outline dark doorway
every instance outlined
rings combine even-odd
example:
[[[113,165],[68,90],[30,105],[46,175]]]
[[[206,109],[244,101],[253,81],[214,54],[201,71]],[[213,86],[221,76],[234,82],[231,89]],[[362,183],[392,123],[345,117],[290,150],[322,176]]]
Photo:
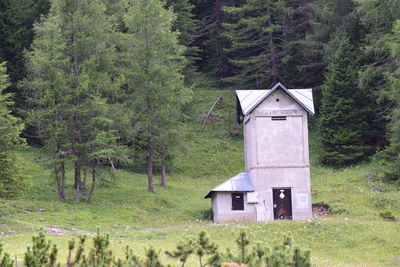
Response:
[[[289,188],[277,188],[273,189],[273,199],[274,215],[274,219],[277,220],[291,220],[292,218],[292,208],[291,193],[291,189]]]
[[[244,210],[244,194],[242,193],[232,193],[232,210]]]

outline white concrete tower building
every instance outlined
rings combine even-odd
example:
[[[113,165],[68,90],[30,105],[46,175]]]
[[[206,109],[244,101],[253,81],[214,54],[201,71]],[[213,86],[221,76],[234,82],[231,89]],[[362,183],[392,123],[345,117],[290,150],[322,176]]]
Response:
[[[308,133],[308,114],[314,114],[313,98],[311,89],[288,89],[279,83],[269,90],[236,90],[237,100],[237,113],[238,123],[244,125],[245,172],[238,174],[210,191],[206,196],[212,198],[214,221],[233,221],[237,220],[266,222],[273,220],[300,220],[312,218]]]

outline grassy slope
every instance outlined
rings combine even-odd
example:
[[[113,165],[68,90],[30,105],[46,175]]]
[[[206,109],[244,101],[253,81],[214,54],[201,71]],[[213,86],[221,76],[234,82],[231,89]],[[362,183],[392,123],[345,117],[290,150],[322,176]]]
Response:
[[[128,244],[142,253],[144,247],[151,245],[164,250],[170,248],[179,240],[190,234],[194,234],[204,229],[210,233],[211,237],[225,247],[233,243],[234,236],[241,229],[248,229],[253,240],[268,242],[281,232],[291,232],[296,242],[302,247],[311,250],[315,265],[362,266],[400,265],[400,246],[399,242],[400,224],[396,222],[383,221],[379,216],[379,212],[387,207],[391,207],[396,217],[400,219],[400,193],[394,188],[366,178],[369,168],[366,164],[343,170],[333,170],[315,165],[312,168],[312,180],[313,202],[326,202],[333,208],[336,214],[328,218],[319,218],[305,222],[275,222],[266,224],[242,223],[216,224],[203,219],[203,214],[210,206],[210,202],[201,197],[211,188],[243,169],[243,141],[230,138],[228,133],[234,113],[234,100],[232,92],[222,91],[197,91],[194,104],[189,108],[193,118],[188,119],[189,133],[184,137],[188,148],[178,156],[174,164],[174,172],[169,176],[169,188],[156,187],[156,194],[146,193],[146,178],[144,174],[118,170],[116,174],[117,179],[113,187],[100,188],[95,191],[92,204],[83,203],[77,204],[71,202],[61,203],[57,201],[54,187],[49,178],[50,172],[45,165],[34,161],[40,157],[40,150],[28,149],[21,153],[27,161],[26,171],[31,177],[32,187],[21,200],[0,200],[0,237],[5,245],[5,250],[22,258],[25,247],[30,241],[30,237],[43,226],[56,226],[63,229],[76,228],[94,232],[99,227],[104,233],[109,233],[113,241],[112,246],[122,253],[124,245]],[[207,125],[204,132],[199,132],[200,126],[198,122],[219,94],[224,96],[224,104],[222,109],[218,110],[214,121]],[[61,246],[66,247],[67,241],[80,233],[72,233],[68,235],[48,237]],[[318,151],[316,144],[312,143],[312,158]],[[42,208],[44,212],[35,212]]]

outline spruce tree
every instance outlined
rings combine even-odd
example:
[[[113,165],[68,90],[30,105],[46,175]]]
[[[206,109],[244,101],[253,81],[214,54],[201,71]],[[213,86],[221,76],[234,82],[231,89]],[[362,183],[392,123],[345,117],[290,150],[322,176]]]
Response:
[[[171,150],[166,148],[176,141],[179,141],[179,137],[172,134],[180,128],[180,123],[182,116],[182,106],[190,99],[191,91],[183,85],[182,69],[184,65],[184,47],[178,44],[177,33],[171,30],[174,20],[174,15],[171,10],[166,10],[160,0],[137,0],[131,2],[125,17],[125,24],[127,28],[126,41],[126,83],[127,87],[126,94],[126,110],[132,110],[130,125],[135,125],[139,135],[131,135],[129,141],[138,143],[141,148],[145,149],[146,170],[148,178],[148,192],[154,192],[153,177],[154,161],[160,157],[160,153]],[[140,141],[136,142],[138,137]]]
[[[235,66],[234,75],[225,79],[226,82],[252,87],[261,88],[269,87],[275,84],[282,79],[283,75],[282,65],[283,51],[282,28],[283,16],[287,9],[283,1],[248,0],[241,7],[226,7],[225,11],[229,13],[236,21],[224,25],[227,30],[226,35],[231,43],[231,47],[227,49],[229,56],[230,62]]]
[[[348,37],[344,36],[341,41],[338,50],[334,53],[325,78],[325,82],[323,86],[319,123],[319,131],[321,142],[321,148],[320,161],[325,164],[336,166],[345,166],[358,161],[364,157],[370,148],[365,141],[365,137],[368,132],[368,105],[363,91],[357,85],[358,74],[360,61],[359,53],[356,48],[350,42]]]
[[[388,99],[392,106],[390,117],[389,130],[389,140],[390,144],[382,151],[379,152],[376,157],[380,171],[384,174],[384,179],[388,181],[400,181],[400,20],[398,20],[393,27],[393,34],[388,37],[388,47],[391,52],[391,58],[395,66],[394,70],[386,74],[389,86],[385,93],[387,95]]]
[[[24,100],[23,95],[20,90],[17,89],[17,83],[24,78],[24,50],[28,49],[33,39],[33,25],[34,21],[39,19],[40,15],[47,13],[49,5],[48,0],[21,0],[17,1],[9,0],[2,0],[0,4],[0,59],[6,61],[7,71],[9,77],[10,85],[6,91],[14,93],[14,99],[15,103],[19,108],[23,108]]]
[[[227,76],[231,74],[232,68],[225,50],[229,45],[229,41],[223,34],[224,31],[223,24],[229,21],[230,17],[227,13],[223,11],[223,6],[232,6],[240,4],[244,0],[238,0],[234,1],[230,0],[196,0],[191,2],[193,2],[195,6],[194,10],[195,18],[199,21],[199,25],[195,43],[199,46],[200,50],[199,59],[197,62],[199,68],[203,73],[219,79]]]
[[[172,26],[172,31],[179,31],[178,40],[180,44],[186,47],[186,50],[184,54],[187,60],[187,65],[184,70],[185,79],[190,85],[198,74],[196,64],[195,66],[195,61],[199,59],[199,55],[200,51],[199,47],[195,43],[196,36],[198,29],[198,20],[194,16],[193,12],[194,6],[189,0],[167,0],[167,7],[172,9],[176,16],[176,18]]]
[[[366,59],[363,63],[360,75],[360,80],[362,87],[369,88],[370,104],[373,110],[373,116],[370,121],[373,121],[373,128],[371,140],[377,148],[382,148],[389,142],[387,133],[388,125],[394,107],[391,96],[391,79],[389,73],[394,73],[397,67],[388,44],[391,43],[390,38],[395,21],[400,17],[400,2],[393,0],[370,1],[358,0],[358,5],[357,9],[360,20],[364,28],[369,30],[363,35],[363,51]]]
[[[22,146],[24,140],[19,137],[23,127],[21,120],[11,115],[10,107],[13,103],[10,99],[11,95],[4,92],[9,84],[6,72],[5,62],[0,63],[0,197],[7,198],[15,197],[19,195],[26,185],[25,178],[21,173],[20,161],[16,152],[16,149]]]

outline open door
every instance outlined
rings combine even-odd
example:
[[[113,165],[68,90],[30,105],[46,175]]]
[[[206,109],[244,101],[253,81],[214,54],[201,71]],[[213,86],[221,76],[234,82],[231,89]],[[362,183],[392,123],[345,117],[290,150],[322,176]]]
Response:
[[[277,220],[291,220],[292,218],[292,206],[291,193],[291,189],[289,188],[274,188],[273,191],[273,199],[274,215],[274,219]]]

